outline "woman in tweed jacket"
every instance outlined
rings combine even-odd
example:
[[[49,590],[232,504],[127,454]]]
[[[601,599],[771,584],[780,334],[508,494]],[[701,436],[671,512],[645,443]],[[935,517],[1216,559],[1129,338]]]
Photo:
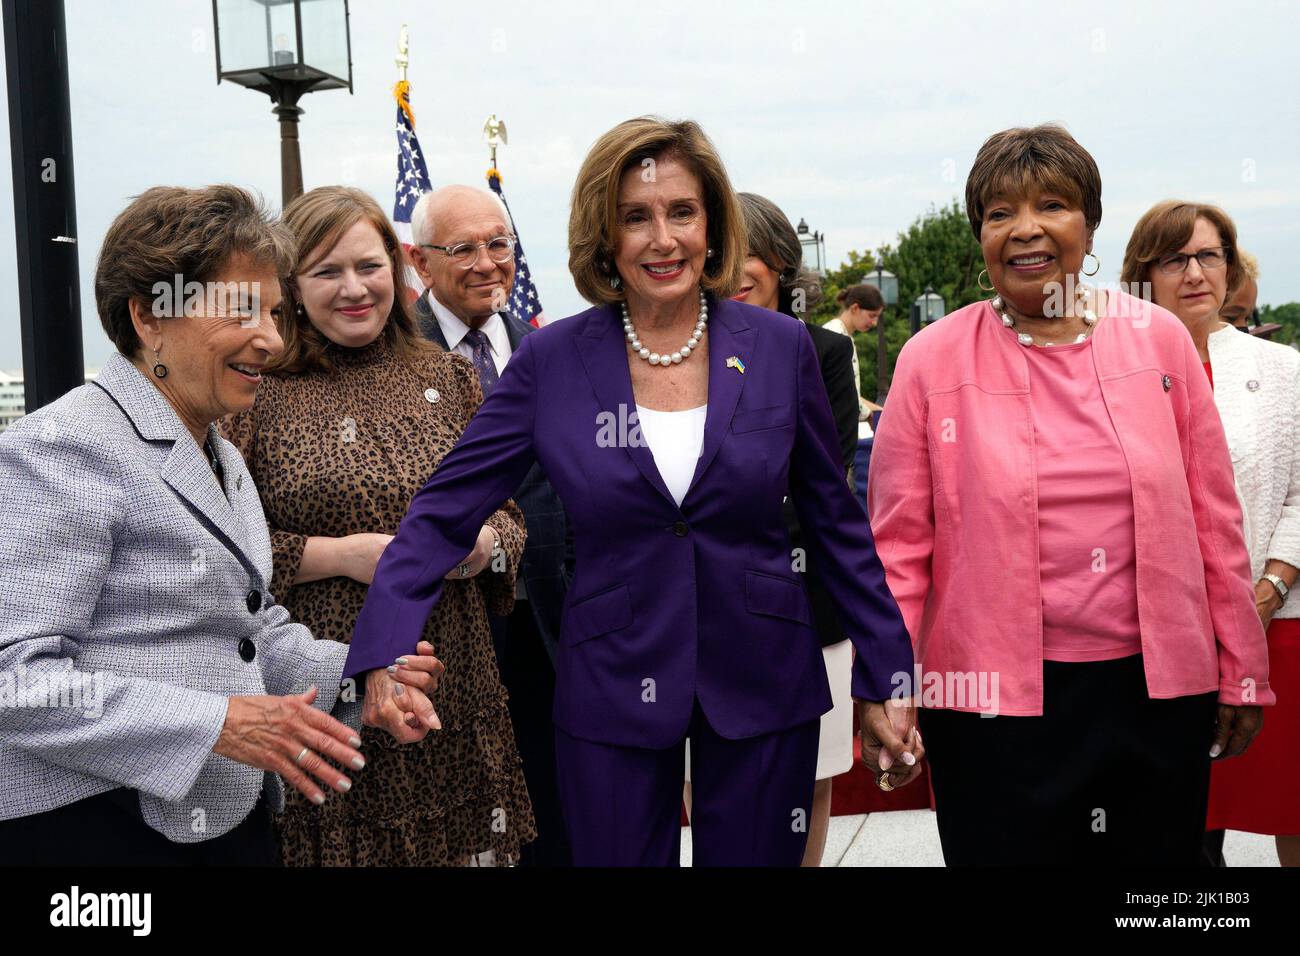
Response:
[[[357,730],[363,721],[411,742],[425,735],[430,717],[399,705],[393,680],[430,692],[442,667],[427,645],[393,672],[367,675],[363,705],[357,688],[341,682],[345,648],[314,640],[270,595],[271,547],[257,491],[236,449],[217,435],[215,420],[251,406],[263,365],[283,348],[272,317],[280,306],[280,280],[293,262],[294,242],[243,189],[217,185],[201,190],[156,187],[140,195],[113,223],[104,241],[95,282],[100,319],[117,349],[98,377],[0,434],[0,580],[0,841],[0,864],[274,864],[278,859],[268,813],[284,801],[280,778],[318,804],[351,788],[349,774],[364,767]]]

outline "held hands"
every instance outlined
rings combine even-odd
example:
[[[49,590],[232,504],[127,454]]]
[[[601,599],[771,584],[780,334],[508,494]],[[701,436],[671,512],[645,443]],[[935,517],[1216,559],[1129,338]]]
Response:
[[[1215,760],[1224,759],[1237,756],[1245,752],[1262,727],[1263,719],[1263,708],[1259,706],[1238,706],[1219,704],[1214,739],[1209,753],[1211,758]]]
[[[362,742],[355,732],[338,720],[312,706],[318,691],[314,686],[299,695],[229,697],[226,718],[213,752],[257,769],[274,772],[318,806],[325,802],[325,794],[315,780],[343,794],[351,790],[351,780],[328,760],[355,770],[364,769],[365,761],[358,749]],[[367,692],[363,708],[363,723],[388,730],[399,742],[408,743],[423,739],[429,728],[440,729],[441,725],[426,695],[434,691],[445,668],[427,641],[419,643],[416,654],[401,658],[388,672],[374,671],[367,675]]]
[[[362,769],[366,763],[358,750],[362,741],[349,727],[312,706],[317,690],[314,686],[299,695],[229,697],[225,722],[213,752],[258,769],[275,773],[317,805],[325,802],[325,794],[312,778],[341,793],[351,790],[351,781],[324,757],[356,770]]]
[[[499,538],[496,532],[489,525],[484,525],[480,530],[475,547],[464,560],[464,561],[445,576],[445,580],[460,580],[474,577],[484,570],[489,564],[495,549],[499,546]]]
[[[422,740],[430,729],[441,729],[441,723],[428,696],[436,690],[445,667],[434,655],[433,645],[422,640],[417,646],[417,654],[398,658],[387,670],[373,670],[367,673],[362,718],[363,725],[385,729],[398,743],[413,743]]]
[[[881,702],[857,701],[863,761],[875,774],[877,785],[885,792],[908,784],[920,774],[925,752],[916,723],[915,707],[912,699],[891,699]]]

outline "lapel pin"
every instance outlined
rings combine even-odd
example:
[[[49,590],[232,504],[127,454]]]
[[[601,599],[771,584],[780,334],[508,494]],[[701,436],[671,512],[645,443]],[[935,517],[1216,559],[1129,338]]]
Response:
[[[744,374],[746,370],[744,363],[738,356],[729,356],[726,362],[727,367],[737,369],[742,374]]]
[[[1169,392],[1172,387],[1172,380],[1170,376],[1166,374],[1167,375],[1162,375],[1161,382],[1163,390]]]
[[[1256,380],[1252,379],[1247,381],[1246,387],[1249,391],[1254,392],[1260,388],[1260,383]]]

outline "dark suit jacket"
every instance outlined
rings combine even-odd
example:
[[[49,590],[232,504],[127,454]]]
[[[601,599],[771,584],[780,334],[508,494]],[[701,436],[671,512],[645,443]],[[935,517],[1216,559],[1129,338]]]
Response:
[[[562,610],[568,584],[572,577],[573,551],[565,511],[540,466],[534,463],[513,496],[525,517],[527,540],[519,574],[524,582],[532,615],[552,663],[555,659]],[[424,295],[417,300],[415,311],[425,337],[447,349],[449,345]],[[512,353],[517,350],[523,337],[537,330],[511,313],[502,313]],[[494,632],[500,631],[500,622],[494,621]]]
[[[825,385],[834,418],[846,477],[853,466],[856,452],[859,408],[857,389],[852,367],[853,339],[809,322],[808,327],[816,352],[822,380]],[[823,648],[837,643],[847,638],[814,560],[808,554],[793,501],[788,497],[783,508],[793,547],[803,549],[807,564],[804,578],[809,594],[815,629]]]
[[[856,649],[851,691],[859,700],[887,700],[914,665],[911,641],[876,554],[865,510],[848,488],[835,427],[810,334],[802,322],[775,312],[709,296],[708,402],[702,447],[691,486],[679,505],[665,486],[651,452],[626,419],[635,406],[621,316],[613,306],[597,307],[528,333],[462,437],[414,500],[378,567],[353,633],[344,677],[387,665],[416,646],[448,573],[473,546],[480,525],[539,462],[564,504],[573,527],[576,565],[561,624],[553,713],[555,727],[579,739],[625,747],[664,749],[684,739],[697,704],[718,735],[737,740],[796,727],[830,710],[833,702],[803,583],[790,566],[790,542],[780,508],[790,494],[846,630]]]

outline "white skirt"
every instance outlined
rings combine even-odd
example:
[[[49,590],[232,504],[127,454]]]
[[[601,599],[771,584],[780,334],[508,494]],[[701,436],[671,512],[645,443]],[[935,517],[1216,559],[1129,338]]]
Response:
[[[822,649],[833,702],[833,708],[821,717],[816,780],[827,779],[849,771],[853,763],[853,708],[851,696],[851,677],[853,654],[851,642],[847,639]],[[690,783],[690,739],[686,741],[685,781]]]

